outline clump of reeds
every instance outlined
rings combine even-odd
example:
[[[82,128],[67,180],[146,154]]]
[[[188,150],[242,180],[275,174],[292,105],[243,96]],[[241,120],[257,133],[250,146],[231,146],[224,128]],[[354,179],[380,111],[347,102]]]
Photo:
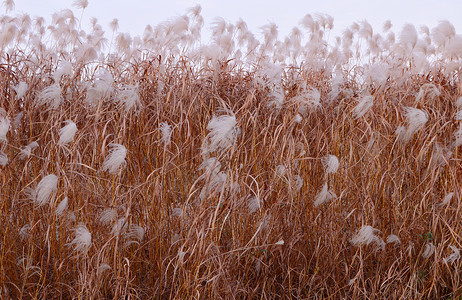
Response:
[[[51,23],[23,14],[0,17],[0,237],[0,299],[40,298],[170,298],[179,299],[202,298],[222,299],[247,298],[457,298],[460,288],[461,210],[462,80],[461,36],[448,21],[418,32],[411,23],[394,33],[391,21],[384,24],[384,33],[376,33],[367,21],[351,24],[332,44],[327,40],[334,21],[327,15],[306,15],[287,37],[279,37],[276,24],[263,25],[261,39],[249,30],[243,19],[233,23],[218,18],[212,25],[211,41],[200,40],[203,23],[200,6],[189,9],[186,13],[155,26],[147,26],[141,37],[118,32],[115,18],[109,38],[96,19],[90,19],[91,30],[82,30],[88,1],[74,1],[80,20],[70,8],[53,14]],[[4,7],[11,14],[15,3],[7,0]]]

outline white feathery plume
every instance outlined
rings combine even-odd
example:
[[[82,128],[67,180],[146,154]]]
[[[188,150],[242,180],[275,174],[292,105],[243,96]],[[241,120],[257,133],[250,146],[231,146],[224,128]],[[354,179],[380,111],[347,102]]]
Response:
[[[336,194],[331,190],[328,190],[328,183],[326,182],[320,192],[316,195],[315,199],[314,206],[317,207],[322,204],[326,202],[330,201],[337,198]]]
[[[462,123],[460,123],[458,129],[454,134],[454,139],[455,139],[454,143],[454,147],[458,147],[462,145]]]
[[[409,107],[404,108],[406,118],[407,126],[405,129],[401,126],[397,128],[396,134],[398,135],[398,139],[403,142],[406,143],[411,140],[415,133],[424,127],[424,126],[428,120],[428,115],[426,111],[415,108]]]
[[[219,173],[221,168],[221,164],[216,157],[211,157],[203,162],[199,167],[199,170],[201,170],[205,173],[199,178],[210,177],[212,177]]]
[[[141,242],[143,239],[145,233],[145,229],[144,228],[140,226],[135,224],[131,224],[129,227],[127,232],[126,233],[126,237],[131,241],[137,240],[137,241]]]
[[[173,217],[177,217],[182,218],[184,214],[183,209],[179,207],[175,208],[172,211],[172,215]]]
[[[62,216],[67,209],[68,207],[68,197],[65,197],[58,205],[55,211],[56,215],[58,216]]]
[[[123,217],[121,218],[120,218],[115,222],[114,223],[111,231],[111,235],[117,236],[126,231],[127,227],[127,223],[125,218]]]
[[[79,9],[85,9],[88,5],[88,0],[76,0],[73,2],[73,6]]]
[[[36,99],[36,106],[40,106],[45,105],[49,107],[51,109],[57,109],[61,103],[62,101],[61,91],[61,87],[56,83],[53,84],[43,89],[39,94]]]
[[[295,183],[295,187],[296,191],[300,191],[301,187],[302,189],[303,183],[303,178],[300,176],[299,175],[295,175],[294,178]]]
[[[109,171],[110,174],[116,174],[118,170],[126,164],[126,160],[125,160],[127,152],[127,150],[123,145],[115,143],[108,144],[111,149],[108,156],[106,158],[103,163],[102,171]]]
[[[24,159],[30,157],[32,150],[39,146],[37,142],[34,141],[29,144],[22,149],[19,154],[20,159]]]
[[[366,96],[364,96],[356,106],[353,111],[354,119],[357,119],[362,117],[373,105],[373,103],[374,97],[370,95]]]
[[[108,270],[109,270],[113,269],[106,263],[102,263],[98,268],[97,271],[100,275],[101,274]]]
[[[456,102],[456,106],[458,109],[462,109],[462,96],[458,98]]]
[[[5,167],[8,163],[8,157],[4,152],[0,150],[0,166]]]
[[[385,85],[389,76],[389,71],[386,65],[380,64],[370,64],[366,70],[365,77],[369,81],[381,87]],[[368,96],[364,96],[367,97],[371,97],[370,95]],[[373,99],[369,100],[373,102]],[[364,98],[361,100],[365,100]]]
[[[35,198],[36,203],[40,206],[44,205],[50,201],[52,201],[57,190],[58,177],[53,174],[51,174],[46,176],[40,181],[35,190]]]
[[[10,127],[10,121],[8,117],[7,116],[6,111],[2,108],[0,108],[0,141],[5,141],[6,143],[7,139],[6,136],[8,131]]]
[[[30,230],[31,228],[30,224],[24,224],[26,225],[22,226],[19,232],[19,233],[21,240],[24,240],[28,238],[30,234]]]
[[[281,239],[279,241],[274,244],[276,245],[284,245],[284,241],[285,240]]]
[[[75,239],[74,237],[73,241],[68,244],[70,246],[74,246],[75,251],[81,254],[86,254],[91,246],[92,238],[91,234],[88,229],[84,224],[80,224],[74,229],[75,235]]]
[[[351,239],[350,242],[355,245],[368,245],[374,242],[376,243],[378,248],[383,249],[385,245],[384,241],[379,237],[375,234],[377,233],[381,233],[381,231],[372,227],[372,226],[367,225],[363,225],[358,231]]]
[[[24,97],[28,89],[28,84],[22,81],[15,86],[14,85],[14,89],[16,93],[16,99],[20,99]]]
[[[337,172],[339,167],[339,161],[336,155],[328,155],[322,159],[323,163],[325,167],[325,171],[326,175],[328,174],[332,174]]]
[[[248,213],[251,214],[255,212],[259,209],[260,209],[260,199],[257,197],[250,197],[247,202],[247,205]]]
[[[231,147],[234,143],[237,137],[238,133],[238,128],[235,127],[237,123],[236,118],[233,113],[233,115],[229,115],[213,116],[207,127],[207,129],[211,132],[207,135],[205,144],[202,148],[202,154],[205,155],[211,152],[218,150],[225,150]]]
[[[57,69],[53,74],[53,77],[56,83],[57,82],[62,78],[60,77],[66,75],[68,76],[72,76],[73,72],[72,65],[71,63],[66,61],[62,61]]]
[[[440,145],[440,144],[436,142],[434,143],[429,166],[431,168],[443,166],[447,164],[449,160],[452,155],[452,151],[451,151],[447,148]]]
[[[130,85],[123,87],[123,89],[118,92],[115,98],[115,100],[119,107],[121,107],[127,112],[134,110],[136,110],[141,107],[141,102],[138,93],[138,86],[133,86]]]
[[[400,43],[404,46],[411,50],[414,48],[418,40],[418,36],[417,31],[414,25],[408,23],[404,25],[399,38]]]
[[[67,125],[60,129],[59,133],[60,137],[58,143],[59,145],[63,145],[72,142],[77,131],[77,127],[75,123],[71,120],[66,120],[65,122]]]
[[[422,252],[422,257],[424,258],[428,258],[430,256],[434,253],[436,248],[433,243],[427,243],[425,247],[425,249],[423,253]]]
[[[165,146],[169,145],[171,141],[171,137],[172,131],[171,127],[168,123],[164,122],[163,121],[160,125],[160,130],[162,134],[162,142],[163,142]]]
[[[450,202],[454,195],[454,192],[449,192],[451,193],[447,193],[444,198],[442,202],[442,205],[446,205]]]
[[[419,103],[424,97],[426,95],[431,99],[441,95],[441,93],[437,87],[433,84],[429,83],[425,84],[423,84],[420,88],[418,93],[416,96],[416,98],[415,103]]]
[[[401,242],[398,236],[393,234],[391,234],[387,236],[386,243],[392,243],[401,244]]]
[[[221,171],[214,175],[210,178],[210,179],[208,183],[203,187],[199,196],[201,200],[205,199],[208,194],[209,196],[212,192],[213,193],[221,192],[225,186],[228,181],[228,177],[226,173],[222,171]]]
[[[14,10],[15,4],[13,0],[4,0],[3,6],[4,5],[7,12],[12,11]]]
[[[303,91],[301,95],[296,96],[290,100],[300,103],[299,112],[302,115],[304,115],[309,111],[317,109],[321,104],[320,105],[321,97],[321,93],[316,89],[312,87],[311,87]]]
[[[267,106],[270,108],[274,107],[277,109],[281,109],[283,105],[284,101],[284,93],[281,87],[277,86],[279,87],[272,89],[271,93],[268,96],[268,102]]]
[[[99,215],[99,219],[98,217],[99,222],[105,225],[112,223],[116,218],[117,217],[117,213],[116,209],[112,208],[105,208]]]
[[[438,47],[442,47],[454,36],[456,32],[454,27],[449,21],[445,20],[439,22],[439,23],[436,27],[432,29],[431,34],[432,40],[437,46]]]
[[[276,173],[279,177],[283,177],[287,172],[287,168],[283,165],[280,165],[276,166]]]
[[[300,114],[297,114],[294,118],[294,122],[296,123],[300,123],[303,119]]]
[[[386,20],[383,25],[383,29],[382,27],[383,32],[385,32],[389,31],[392,27],[393,26],[390,20]]]
[[[23,112],[20,112],[16,114],[14,118],[14,124],[15,128],[19,128],[20,127],[23,115]]]
[[[118,30],[119,26],[119,20],[116,18],[114,18],[110,23],[109,25],[112,31],[114,32]]]
[[[443,259],[443,262],[446,263],[452,263],[458,261],[460,258],[460,250],[454,246],[450,245],[452,246],[449,246],[452,250],[454,252],[447,257]]]
[[[100,100],[104,98],[109,96],[113,90],[113,84],[114,80],[112,75],[108,70],[102,69],[97,77],[95,82],[92,87],[88,88],[86,97],[85,102],[89,105],[94,107],[98,104]]]
[[[459,110],[455,115],[454,119],[457,121],[462,121],[462,110]]]

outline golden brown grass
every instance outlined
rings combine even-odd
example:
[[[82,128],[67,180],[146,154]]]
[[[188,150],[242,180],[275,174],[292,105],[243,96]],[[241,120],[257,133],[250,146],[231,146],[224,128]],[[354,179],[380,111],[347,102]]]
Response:
[[[425,77],[412,77],[400,83],[389,80],[383,88],[368,87],[375,99],[371,110],[355,121],[352,112],[365,86],[353,80],[347,83],[338,99],[332,102],[324,100],[330,89],[326,75],[301,69],[287,69],[283,80],[286,100],[296,96],[303,81],[320,90],[322,106],[306,115],[300,123],[293,122],[299,105],[288,100],[280,110],[268,107],[269,89],[257,82],[255,73],[222,65],[221,69],[193,69],[186,60],[167,64],[162,71],[156,61],[140,61],[125,69],[107,66],[117,83],[138,83],[143,108],[136,113],[124,113],[106,98],[95,111],[85,108],[86,89],[80,83],[92,77],[91,67],[74,65],[74,77],[63,77],[60,82],[65,101],[56,111],[34,106],[34,99],[40,91],[51,83],[26,65],[13,60],[2,66],[0,76],[1,105],[12,121],[16,113],[24,112],[20,127],[10,126],[4,150],[10,161],[1,171],[0,232],[0,292],[2,298],[45,299],[60,298],[99,299],[104,298],[169,299],[379,298],[398,299],[457,297],[461,292],[460,262],[444,263],[443,259],[451,254],[450,244],[462,249],[461,152],[457,147],[444,164],[435,164],[432,158],[436,143],[449,147],[458,125],[454,120],[456,99],[461,95],[461,82],[434,72]],[[226,186],[200,200],[199,194],[208,181],[200,179],[201,149],[212,115],[226,108],[235,113],[240,133],[233,148],[215,154],[229,179]],[[407,145],[396,141],[395,129],[405,122],[402,109],[408,105],[428,111],[429,120]],[[393,233],[400,238],[401,244],[386,244],[384,251],[373,246],[355,246],[349,240],[362,225],[370,225],[380,230],[382,239]],[[106,208],[114,208],[126,226],[138,225],[146,229],[142,241],[127,245],[127,234],[112,234],[113,223],[102,224],[98,217]],[[56,201],[40,207],[28,200],[26,192],[50,173],[59,177]],[[339,171],[326,179],[338,198],[315,208],[313,202],[325,179],[322,158],[328,154],[336,155],[340,162]],[[111,142],[123,144],[128,150],[126,167],[114,176],[100,170]],[[92,245],[87,253],[77,253],[69,244],[74,238],[74,227],[80,223],[85,224],[92,235]],[[73,142],[65,146],[58,146],[59,129],[71,118],[79,129]],[[415,97],[423,83],[433,83],[442,93],[436,98],[425,97],[416,105]],[[54,209],[66,195],[69,199],[69,212],[75,213],[75,220],[57,216]],[[172,125],[172,143],[164,147],[158,127],[163,121]],[[16,100],[12,86],[23,80],[31,87],[22,101]],[[39,146],[27,160],[18,159],[19,150],[32,141],[38,141]],[[250,215],[246,203],[251,196],[261,199],[260,209]],[[436,246],[436,252],[427,258],[421,257],[428,241]],[[441,205],[448,192],[456,192],[450,204]],[[41,64],[41,72],[50,73],[54,66]],[[303,186],[297,191],[295,175],[303,178]],[[291,72],[299,73],[299,82],[290,81]],[[285,174],[277,174],[278,165],[285,165]],[[174,208],[182,208],[183,216],[175,216]]]

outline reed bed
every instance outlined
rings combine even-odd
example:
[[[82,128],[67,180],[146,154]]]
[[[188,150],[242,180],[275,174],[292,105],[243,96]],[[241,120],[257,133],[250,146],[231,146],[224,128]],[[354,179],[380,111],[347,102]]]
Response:
[[[107,38],[95,18],[88,33],[80,29],[87,1],[76,1],[76,18],[72,9],[57,12],[48,26],[44,19],[15,14],[11,1],[5,1],[6,14],[1,18],[0,97],[0,183],[0,297],[6,299],[270,299],[278,298],[311,299],[325,298],[378,299],[455,298],[461,294],[460,250],[462,246],[461,162],[462,124],[461,37],[446,20],[431,29],[422,26],[420,34],[410,23],[395,34],[386,22],[383,33],[375,33],[366,21],[350,25],[338,39],[327,39],[333,20],[327,16],[306,16],[286,39],[278,39],[275,23],[262,27],[260,37],[248,31],[242,19],[235,24],[217,18],[208,44],[200,39],[203,20],[198,5],[184,15],[147,28],[141,37],[117,32],[117,19],[111,23],[113,31]]]

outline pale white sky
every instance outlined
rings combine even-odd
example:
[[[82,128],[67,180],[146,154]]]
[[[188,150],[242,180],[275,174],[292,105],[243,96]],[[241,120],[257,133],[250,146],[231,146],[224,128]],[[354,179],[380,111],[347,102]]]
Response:
[[[187,8],[199,3],[202,8],[202,15],[205,20],[205,28],[209,27],[211,21],[216,17],[222,17],[228,21],[234,22],[241,18],[247,23],[249,28],[255,33],[259,33],[259,27],[269,22],[277,23],[280,32],[280,36],[288,34],[292,27],[297,25],[304,15],[309,14],[325,13],[334,17],[334,35],[340,34],[351,22],[366,20],[373,25],[375,31],[381,32],[383,23],[388,19],[392,20],[394,33],[399,33],[403,24],[411,23],[417,26],[421,25],[434,26],[441,20],[448,20],[454,25],[458,34],[462,34],[462,0],[316,0],[267,0],[263,1],[249,0],[229,0],[225,1],[209,0],[168,0],[164,1],[146,0],[89,0],[89,5],[84,14],[83,23],[88,25],[90,17],[97,17],[101,25],[108,30],[107,24],[114,18],[119,18],[119,32],[128,32],[134,35],[142,35],[146,24],[155,25],[171,17],[183,14]],[[15,11],[28,13],[33,16],[49,17],[52,13],[65,8],[70,8],[74,10],[76,17],[80,17],[80,12],[72,6],[73,0],[15,0]]]

